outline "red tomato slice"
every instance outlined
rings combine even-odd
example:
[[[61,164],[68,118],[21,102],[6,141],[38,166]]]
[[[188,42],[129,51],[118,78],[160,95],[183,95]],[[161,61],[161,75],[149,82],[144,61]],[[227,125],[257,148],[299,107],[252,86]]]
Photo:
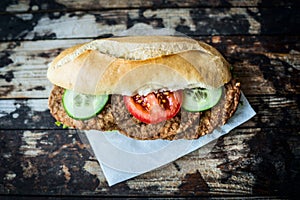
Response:
[[[131,114],[136,118],[142,122],[149,124],[155,124],[169,119],[174,117],[179,111],[182,103],[182,91],[177,91],[173,92],[167,91],[161,92],[154,92],[150,93],[146,96],[139,95],[129,96],[124,96],[124,100],[126,107]]]

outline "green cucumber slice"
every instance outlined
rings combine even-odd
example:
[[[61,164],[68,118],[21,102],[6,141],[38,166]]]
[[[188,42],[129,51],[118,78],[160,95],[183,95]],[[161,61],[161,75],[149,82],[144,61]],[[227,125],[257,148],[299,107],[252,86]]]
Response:
[[[88,95],[79,93],[72,90],[65,90],[62,101],[63,103],[64,108],[66,112],[71,118],[83,120],[85,119],[89,119],[97,115],[104,107],[108,100],[108,95]]]
[[[215,89],[210,89],[198,88],[188,89],[184,90],[183,97],[183,102],[182,107],[186,110],[192,112],[204,111],[216,105],[219,101],[222,95],[222,87]]]

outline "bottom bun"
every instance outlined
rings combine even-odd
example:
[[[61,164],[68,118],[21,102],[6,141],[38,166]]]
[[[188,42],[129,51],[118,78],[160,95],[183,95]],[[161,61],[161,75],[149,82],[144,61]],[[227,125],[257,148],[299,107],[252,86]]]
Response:
[[[64,89],[58,86],[54,86],[49,98],[49,108],[51,113],[56,120],[62,123],[70,128],[74,128],[82,130],[92,130],[90,129],[105,131],[117,130],[121,133],[129,137],[141,140],[145,140],[164,139],[168,140],[183,139],[196,139],[211,132],[216,128],[224,125],[237,109],[240,97],[240,83],[235,80],[231,80],[230,82],[224,85],[224,89],[223,96],[217,105],[210,109],[202,112],[188,112],[183,109],[173,118],[169,120],[156,124],[146,124],[139,121],[128,112],[125,106],[121,95],[111,95],[109,102],[97,116],[87,120],[77,120],[68,116],[64,109],[62,102],[62,96],[64,92]]]

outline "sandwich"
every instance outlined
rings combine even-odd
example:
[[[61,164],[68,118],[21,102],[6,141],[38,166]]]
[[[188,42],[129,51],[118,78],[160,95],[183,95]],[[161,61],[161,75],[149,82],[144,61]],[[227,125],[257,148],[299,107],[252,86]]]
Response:
[[[142,140],[162,139],[166,140],[187,139],[196,139],[211,132],[226,123],[233,115],[238,107],[241,91],[239,82],[232,77],[230,65],[216,49],[206,43],[186,37],[170,36],[124,36],[99,39],[72,47],[61,52],[48,66],[47,77],[54,86],[49,97],[49,110],[56,121],[68,127],[82,130],[117,131],[131,138]]]

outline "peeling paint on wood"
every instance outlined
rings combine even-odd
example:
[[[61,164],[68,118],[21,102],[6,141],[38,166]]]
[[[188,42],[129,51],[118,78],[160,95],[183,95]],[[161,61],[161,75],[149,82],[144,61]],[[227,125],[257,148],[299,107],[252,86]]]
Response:
[[[151,9],[117,9],[98,11],[81,11],[45,13],[32,13],[29,17],[28,13],[22,13],[15,15],[2,15],[0,16],[6,24],[3,24],[4,29],[0,35],[1,40],[10,40],[31,39],[29,40],[50,39],[79,38],[93,38],[108,34],[115,34],[118,32],[123,31],[137,23],[143,23],[151,25],[155,27],[162,27],[173,28],[185,34],[194,36],[201,35],[233,35],[242,34],[246,35],[253,34],[271,34],[275,35],[282,34],[289,34],[290,30],[295,33],[299,32],[298,26],[300,22],[296,20],[300,15],[296,8],[291,7],[279,8],[244,8],[240,7],[230,8],[183,8],[179,9],[175,8]],[[278,15],[275,19],[271,18],[274,11]],[[8,31],[17,25],[19,26],[10,31]],[[285,27],[280,25],[285,23]]]
[[[23,177],[26,178],[30,178],[34,176],[38,176],[38,172],[39,173],[36,165],[35,167],[31,162],[31,161],[28,160],[23,163],[21,165],[23,172]]]
[[[87,162],[86,160],[83,168],[88,172],[93,175],[97,176],[98,179],[100,183],[106,183],[106,180],[104,175],[100,167],[99,163],[95,160],[91,161],[93,160],[87,160]],[[101,184],[99,184],[98,187],[100,187],[99,190],[101,190]]]
[[[109,34],[119,32],[117,31],[122,31],[126,30],[126,24],[121,23],[127,20],[122,18],[122,14],[118,13],[114,13],[114,18],[117,17],[118,24],[112,26],[102,22],[96,23],[96,19],[95,15],[91,14],[70,13],[63,16],[57,19],[51,19],[48,17],[41,18],[37,23],[33,30],[28,33],[25,38],[31,40],[37,38],[51,37],[60,38],[90,38],[97,37],[101,35]],[[110,20],[109,18],[111,14],[108,13],[107,15],[104,15],[103,20]]]
[[[300,58],[297,53],[299,49],[294,43],[287,44],[279,38],[275,38],[276,40],[271,44],[267,42],[273,37],[252,37],[246,42],[244,37],[227,37],[226,41],[224,37],[217,36],[213,37],[202,37],[198,38],[210,43],[223,53],[225,56],[234,67],[233,73],[239,78],[242,84],[243,91],[246,95],[251,94],[262,94],[268,92],[268,94],[283,93],[300,93],[299,79],[300,71],[296,68],[299,67]],[[12,62],[6,66],[1,68],[0,75],[0,96],[6,98],[34,97],[37,98],[47,98],[53,85],[46,79],[47,64],[51,62],[58,53],[67,48],[74,45],[90,41],[89,39],[83,39],[81,40],[58,40],[52,41],[48,40],[40,41],[29,41],[19,42],[17,46],[14,42],[0,44],[0,51],[10,51],[8,58]],[[290,37],[296,42],[299,37]],[[12,73],[14,76],[7,76]]]
[[[75,0],[61,0],[41,2],[30,3],[30,0],[21,0],[17,3],[13,1],[6,4],[3,8],[4,11],[9,12],[25,12],[30,10],[33,11],[41,11],[51,9],[55,9],[60,11],[73,10],[93,10],[106,9],[129,8],[165,8],[192,7],[190,8],[197,7],[250,7],[265,6],[269,6],[269,1],[259,0],[249,0],[245,1],[237,0],[229,0],[199,1],[195,0],[181,1],[171,0],[165,1],[157,0],[159,1],[147,0],[121,0],[123,1],[115,0],[87,0],[79,2]],[[283,2],[279,1],[272,2],[272,6],[299,6],[299,2],[297,1],[288,0]]]
[[[192,194],[195,190],[202,194],[219,195],[225,193],[229,195],[239,194],[242,195],[250,195],[260,182],[264,181],[264,177],[259,170],[263,161],[266,156],[275,156],[277,159],[268,164],[271,166],[280,165],[291,162],[292,156],[297,143],[285,146],[284,142],[299,136],[293,132],[285,133],[286,129],[280,129],[274,128],[269,130],[265,129],[238,129],[219,139],[211,152],[204,157],[198,157],[201,153],[201,149],[179,159],[176,162],[180,169],[179,171],[172,163],[165,166],[137,177],[126,182],[109,188],[101,171],[99,164],[95,161],[90,160],[90,155],[87,150],[81,149],[78,135],[76,138],[76,131],[67,131],[67,133],[60,130],[56,132],[51,131],[42,133],[37,131],[25,134],[21,131],[12,131],[9,135],[0,130],[0,135],[1,141],[6,141],[14,137],[21,138],[31,144],[32,149],[37,149],[43,151],[52,151],[56,149],[60,149],[56,156],[52,157],[46,154],[31,154],[28,156],[18,151],[23,152],[22,148],[15,149],[14,143],[6,144],[6,149],[14,154],[16,153],[20,156],[20,167],[14,166],[14,157],[9,156],[5,158],[0,156],[1,162],[5,161],[8,165],[12,166],[4,170],[11,170],[6,172],[5,187],[8,187],[7,183],[14,180],[17,185],[21,180],[18,174],[15,179],[13,175],[21,173],[23,178],[28,179],[35,178],[37,181],[25,187],[27,191],[36,192],[38,188],[48,185],[48,181],[55,181],[56,185],[51,187],[57,188],[60,184],[60,190],[67,193],[71,191],[73,195],[82,193],[91,195],[94,194],[107,194],[117,189],[118,194],[140,194],[144,190],[152,191],[152,193],[158,195],[162,194],[169,195],[175,194],[179,195],[188,194]],[[83,185],[79,186],[83,191],[78,191],[74,188],[78,187],[75,181],[79,183],[83,183],[89,179],[89,186],[85,190]],[[275,172],[280,180],[285,181],[285,176],[279,175],[281,167]],[[298,166],[296,162],[285,170],[291,170]],[[40,143],[43,137],[52,143]],[[277,143],[276,150],[272,145],[273,142]],[[285,187],[288,193],[292,188]],[[62,137],[67,134],[72,137]],[[20,147],[25,146],[22,141]],[[45,183],[44,178],[49,179]],[[264,191],[268,192],[266,187]],[[84,180],[82,177],[84,173]]]
[[[68,183],[70,181],[71,177],[71,172],[70,174],[69,169],[66,165],[62,165],[62,171],[64,172],[65,182]]]
[[[51,118],[46,119],[47,114],[49,117],[49,111],[47,105],[48,99],[35,99],[21,100],[17,100],[9,99],[11,100],[0,101],[0,119],[1,128],[9,127],[10,126],[16,128],[20,128],[23,126],[33,126],[37,128],[39,126],[44,128],[51,127],[55,128],[54,124],[55,120]]]
[[[20,0],[18,1],[0,1],[0,82],[0,188],[1,198],[12,197],[27,199],[35,197],[78,199],[105,195],[116,196],[147,196],[168,197],[172,196],[187,197],[213,197],[227,196],[236,199],[280,196],[280,199],[299,195],[299,187],[300,151],[299,130],[300,112],[299,107],[300,81],[299,8],[299,1],[237,0],[189,1],[159,0],[155,1],[127,0],[123,1],[93,0],[82,1],[50,0],[44,1]],[[51,117],[47,108],[47,99],[52,86],[46,78],[47,64],[65,48],[97,38],[112,36],[138,23],[147,24],[147,26],[173,28],[191,37],[202,40],[215,46],[233,66],[233,74],[242,82],[242,89],[257,113],[254,118],[219,139],[209,148],[197,150],[165,166],[119,184],[109,187],[98,163],[79,136],[81,132],[77,130],[63,129],[54,125],[55,120]]]
[[[47,41],[29,42],[27,41],[16,44],[14,42],[10,43],[0,43],[0,51],[4,51],[9,52],[7,55],[10,62],[7,66],[1,68],[0,75],[0,97],[27,97],[47,97],[53,87],[51,83],[47,80],[46,75],[48,65],[52,60],[56,56],[62,51],[62,48],[67,48],[73,46],[77,44],[82,43],[89,41],[90,40],[81,40],[59,41],[54,42],[45,40]],[[8,75],[13,73],[13,76],[8,76]]]
[[[37,143],[42,139],[42,137],[46,135],[46,133],[41,133],[43,132],[37,133],[33,133],[29,131],[24,131],[22,140],[23,142],[22,146],[20,148],[20,152],[26,157],[33,157],[45,154],[47,153],[44,151],[39,147],[37,147]]]

